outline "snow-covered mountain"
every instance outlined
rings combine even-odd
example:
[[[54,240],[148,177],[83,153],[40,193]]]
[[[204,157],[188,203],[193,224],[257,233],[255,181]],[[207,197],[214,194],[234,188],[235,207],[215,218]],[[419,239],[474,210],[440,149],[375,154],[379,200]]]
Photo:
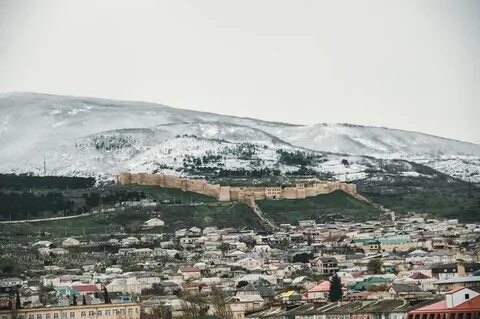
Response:
[[[301,126],[173,108],[153,103],[116,101],[91,98],[59,96],[30,93],[9,93],[0,96],[0,172],[43,172],[43,158],[46,157],[48,174],[94,176],[107,179],[124,170],[139,171],[163,171],[181,174],[214,170],[256,169],[265,168],[279,171],[283,174],[299,170],[299,165],[285,160],[285,152],[300,152],[308,158],[307,169],[339,179],[353,180],[366,177],[368,172],[380,169],[385,160],[401,159],[422,164],[449,175],[480,183],[480,145],[452,140],[419,133],[375,127],[367,127],[342,124],[321,124],[309,126]],[[399,167],[398,174],[423,175],[405,161],[392,161]]]

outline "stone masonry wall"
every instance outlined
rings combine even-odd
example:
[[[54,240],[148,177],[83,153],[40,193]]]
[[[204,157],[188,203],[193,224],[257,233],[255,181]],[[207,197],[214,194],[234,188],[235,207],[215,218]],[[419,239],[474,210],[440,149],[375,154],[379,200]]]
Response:
[[[341,190],[350,194],[357,194],[356,185],[338,182],[318,182],[311,184],[304,184],[300,183],[295,186],[271,187],[256,186],[242,187],[221,186],[218,184],[211,184],[203,180],[181,178],[177,176],[140,173],[136,174],[126,173],[121,173],[117,178],[117,184],[122,185],[134,184],[145,185],[156,185],[160,187],[170,188],[174,188],[197,193],[214,197],[221,201],[237,201],[246,202],[248,197],[256,200],[273,199],[301,199],[329,193],[337,190]]]

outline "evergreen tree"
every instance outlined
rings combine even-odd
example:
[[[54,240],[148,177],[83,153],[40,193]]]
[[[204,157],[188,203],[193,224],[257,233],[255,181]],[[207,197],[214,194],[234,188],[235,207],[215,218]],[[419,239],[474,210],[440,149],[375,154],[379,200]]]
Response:
[[[329,279],[330,283],[329,295],[328,297],[329,301],[335,302],[336,301],[341,300],[343,296],[341,280],[336,273]]]
[[[21,309],[21,305],[20,296],[18,291],[17,289],[16,296],[16,300],[15,309]]]
[[[77,306],[77,297],[74,293],[72,303],[73,306]]]
[[[107,290],[105,286],[104,289],[104,300],[105,304],[111,304],[111,301]]]
[[[370,273],[375,274],[380,274],[382,273],[383,263],[381,259],[379,258],[372,258],[374,259],[370,259],[367,265],[367,269]]]

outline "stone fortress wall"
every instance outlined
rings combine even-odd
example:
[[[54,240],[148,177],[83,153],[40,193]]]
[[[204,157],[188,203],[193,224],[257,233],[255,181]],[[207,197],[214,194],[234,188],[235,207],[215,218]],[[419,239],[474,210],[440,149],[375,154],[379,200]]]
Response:
[[[299,182],[294,186],[246,186],[242,187],[236,186],[225,186],[218,184],[211,184],[204,180],[196,179],[189,179],[171,175],[167,175],[140,173],[136,174],[128,173],[121,173],[117,178],[117,184],[122,185],[134,184],[145,185],[151,185],[168,188],[174,188],[197,193],[214,197],[221,201],[232,201],[247,202],[252,199],[256,200],[275,199],[302,199],[332,192],[338,190],[340,190],[353,195],[357,194],[356,184],[351,184],[338,182],[320,181]]]

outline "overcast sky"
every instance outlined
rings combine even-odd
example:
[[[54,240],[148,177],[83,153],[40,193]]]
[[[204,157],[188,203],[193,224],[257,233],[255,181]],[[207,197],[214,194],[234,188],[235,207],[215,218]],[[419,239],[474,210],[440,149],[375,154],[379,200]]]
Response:
[[[0,92],[25,91],[151,101],[177,107],[301,124],[336,122],[381,126],[417,131],[480,143],[480,1],[452,0],[347,1],[293,0],[204,0],[136,1],[0,0]]]

